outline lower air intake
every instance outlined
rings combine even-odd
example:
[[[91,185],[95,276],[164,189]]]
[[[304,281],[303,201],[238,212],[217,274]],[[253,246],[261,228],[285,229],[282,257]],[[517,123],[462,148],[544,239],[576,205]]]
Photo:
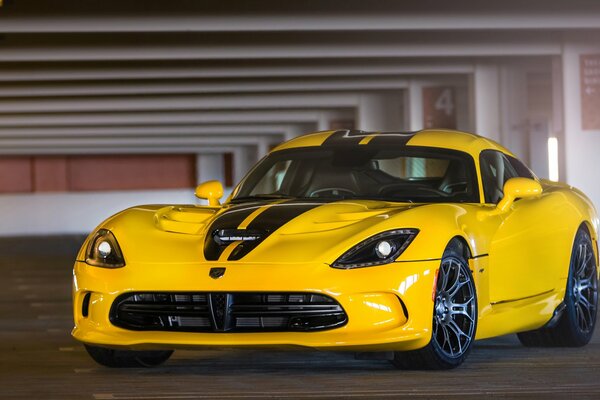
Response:
[[[116,299],[111,308],[110,319],[115,326],[131,330],[199,332],[272,332],[295,331],[312,331],[332,329],[345,325],[349,319],[340,304],[332,298],[326,295],[306,293],[260,293],[236,292],[230,293],[218,292],[208,293],[202,292],[176,293],[162,292],[125,293]]]

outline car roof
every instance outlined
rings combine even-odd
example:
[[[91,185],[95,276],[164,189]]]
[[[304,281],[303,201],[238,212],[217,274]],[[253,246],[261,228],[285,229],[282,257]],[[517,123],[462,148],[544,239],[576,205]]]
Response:
[[[470,153],[476,160],[482,150],[496,150],[514,156],[510,151],[492,140],[475,134],[456,130],[436,129],[427,129],[414,132],[385,132],[354,130],[333,130],[317,132],[299,136],[276,147],[272,151],[277,151],[294,148],[327,146],[331,145],[342,146],[380,145],[385,146],[418,146],[450,149]]]

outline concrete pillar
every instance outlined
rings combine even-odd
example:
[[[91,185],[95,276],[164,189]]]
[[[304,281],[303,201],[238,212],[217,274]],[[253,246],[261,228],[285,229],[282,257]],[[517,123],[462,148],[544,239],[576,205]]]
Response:
[[[284,133],[284,141],[287,141],[292,139],[304,133],[307,133],[311,130],[304,130],[301,126],[297,125],[291,125],[287,127],[285,132]]]
[[[267,138],[263,137],[264,138],[260,138],[257,144],[257,152],[256,159],[259,160],[266,156],[270,150],[270,146],[271,144],[269,140]]]
[[[321,112],[319,115],[317,125],[317,131],[324,131],[329,129],[330,114],[327,112]]]
[[[405,129],[409,131],[417,131],[423,129],[423,109],[422,86],[421,82],[415,80],[411,80],[407,92],[406,90],[405,111],[407,118],[405,124]]]
[[[198,154],[196,166],[197,170],[197,179],[198,183],[204,182],[210,180],[218,180],[223,183],[225,179],[225,175],[223,158],[223,154],[219,153],[213,153],[211,154]]]
[[[400,91],[397,93],[375,94],[361,94],[359,100],[359,106],[357,110],[357,121],[356,128],[367,131],[402,131],[404,128],[404,93]]]
[[[238,146],[233,152],[233,174],[234,186],[238,184],[244,176],[248,173],[250,169],[258,160],[257,156],[258,152],[257,146]]]
[[[500,135],[500,142],[510,150],[525,163],[530,164],[531,160],[528,134],[529,130],[527,98],[527,94],[526,67],[521,64],[506,64],[499,67],[499,80],[502,91],[496,95],[499,96],[499,111],[500,124],[502,128]]]
[[[496,141],[502,142],[502,135],[500,97],[501,88],[499,82],[499,67],[494,64],[476,64],[472,80],[471,103],[472,114],[474,119],[473,124],[476,133]]]

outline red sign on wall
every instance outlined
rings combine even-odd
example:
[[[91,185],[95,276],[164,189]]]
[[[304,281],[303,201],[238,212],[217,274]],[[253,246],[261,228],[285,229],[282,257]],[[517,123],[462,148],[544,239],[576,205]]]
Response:
[[[600,54],[580,55],[581,108],[582,130],[600,130]]]
[[[456,101],[455,87],[441,86],[439,87],[425,87],[422,89],[424,128],[438,128],[457,129],[457,124]]]

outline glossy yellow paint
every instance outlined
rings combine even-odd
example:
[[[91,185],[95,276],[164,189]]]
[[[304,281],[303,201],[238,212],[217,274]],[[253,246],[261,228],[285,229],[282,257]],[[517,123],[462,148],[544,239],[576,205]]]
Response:
[[[220,206],[220,199],[222,198],[224,191],[222,184],[219,181],[213,180],[202,183],[198,186],[195,191],[195,195],[199,198],[208,200],[209,206]]]
[[[477,338],[484,338],[541,327],[548,321],[564,296],[572,244],[578,227],[585,224],[597,246],[598,218],[591,202],[579,191],[563,184],[541,180],[537,182],[513,182],[507,191],[515,197],[500,207],[486,203],[434,204],[412,204],[365,200],[344,200],[322,205],[300,215],[278,229],[240,261],[227,261],[225,256],[214,262],[204,260],[203,246],[210,222],[230,206],[170,206],[160,205],[132,207],[106,220],[98,227],[110,230],[117,238],[127,265],[117,269],[98,268],[85,264],[85,242],[74,266],[73,305],[75,324],[72,336],[86,343],[131,348],[163,348],[209,346],[306,346],[325,349],[374,350],[411,350],[427,345],[431,337],[434,277],[444,250],[451,239],[458,238],[466,243],[470,252],[469,264],[475,280],[479,310]],[[348,313],[349,323],[341,328],[316,332],[274,333],[190,333],[130,331],[113,326],[108,319],[110,306],[117,296],[128,291],[279,291],[324,293],[336,299]],[[339,256],[364,239],[381,232],[399,228],[419,228],[418,236],[393,264],[349,270],[334,269],[330,266]],[[495,149],[510,155],[508,151],[490,140],[463,132],[430,130],[417,133],[406,145],[452,148],[468,153],[477,161],[482,150]],[[327,131],[296,138],[277,147],[274,151],[297,147],[320,146],[334,131]],[[227,273],[217,281],[208,276],[211,267],[227,267]],[[91,292],[90,314],[84,318],[81,312],[83,297]],[[265,210],[257,207],[241,225],[242,229]],[[279,207],[276,202],[265,207]]]

